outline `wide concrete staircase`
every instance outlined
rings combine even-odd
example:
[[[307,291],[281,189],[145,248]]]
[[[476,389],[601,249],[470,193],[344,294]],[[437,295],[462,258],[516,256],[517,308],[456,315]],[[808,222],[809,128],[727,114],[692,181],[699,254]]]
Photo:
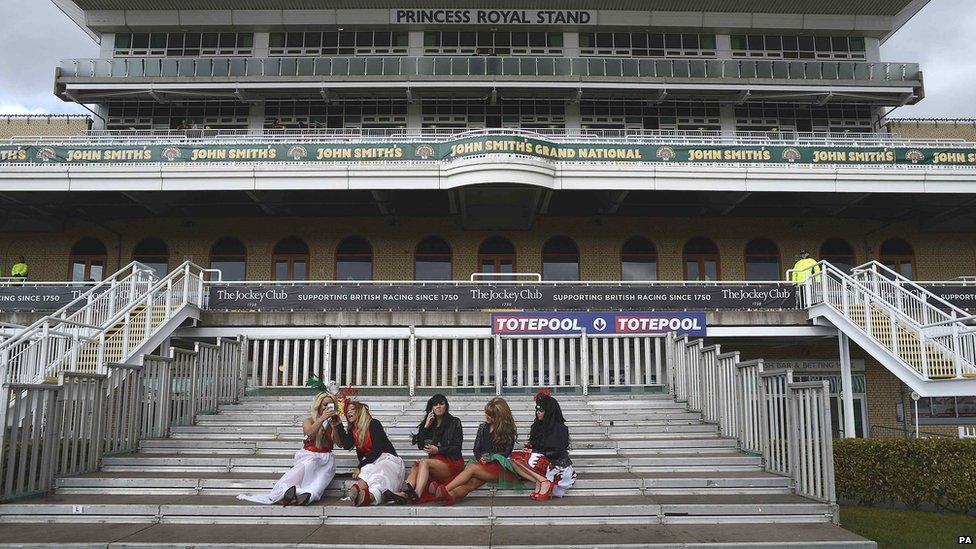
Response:
[[[712,546],[871,547],[875,545],[834,525],[830,506],[792,494],[789,479],[764,472],[760,458],[737,451],[734,440],[720,437],[716,428],[665,395],[559,396],[572,436],[571,454],[580,478],[564,498],[540,504],[527,497],[529,492],[483,488],[456,505],[353,507],[340,499],[355,463],[355,453],[337,450],[337,475],[322,501],[307,507],[262,506],[235,499],[236,494],[266,491],[291,466],[293,453],[301,444],[300,424],[311,399],[307,394],[292,396],[251,396],[212,415],[200,415],[194,426],[174,427],[171,438],[142,441],[138,453],[104,458],[99,472],[59,479],[54,495],[0,505],[0,544],[73,542],[101,546],[179,545],[250,546],[261,545],[342,546],[479,547]],[[363,396],[408,465],[422,454],[408,442],[422,414],[426,397]],[[465,453],[469,455],[486,396],[453,396],[452,412],[463,420],[465,432]],[[519,424],[520,442],[525,440],[534,409],[530,395],[508,398]]]

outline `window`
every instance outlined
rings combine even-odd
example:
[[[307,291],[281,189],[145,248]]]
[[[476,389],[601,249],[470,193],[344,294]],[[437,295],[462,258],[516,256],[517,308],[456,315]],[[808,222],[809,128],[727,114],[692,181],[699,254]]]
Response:
[[[296,237],[287,237],[276,244],[273,250],[274,280],[288,281],[293,280],[306,280],[308,275],[309,250],[305,242]]]
[[[415,280],[452,280],[451,250],[448,244],[442,239],[438,237],[427,237],[418,244],[415,251]]]
[[[478,253],[479,273],[515,273],[516,259],[515,249],[512,243],[503,237],[495,236],[487,239],[480,245]]]
[[[223,280],[232,281],[239,281],[245,279],[246,269],[246,250],[244,244],[239,240],[232,237],[224,237],[214,244],[211,249],[210,268],[221,270]]]
[[[721,129],[721,118],[720,107],[716,104],[707,105],[703,103],[669,103],[655,104],[637,101],[612,101],[607,99],[597,101],[589,100],[580,102],[581,127],[585,129],[638,129],[661,130],[689,130],[693,131]]]
[[[854,251],[850,244],[845,240],[838,238],[830,238],[821,245],[820,252],[820,260],[829,262],[836,267],[849,273],[853,268],[855,263]]]
[[[853,132],[872,132],[874,115],[870,106],[864,105],[840,105],[820,106],[798,105],[779,103],[755,103],[740,106],[735,109],[736,127],[738,131],[783,132],[832,132],[836,133]]]
[[[253,33],[156,33],[122,33],[116,34],[114,48],[114,57],[188,57],[211,56],[249,56],[253,54]]]
[[[719,279],[719,255],[717,247],[711,240],[701,237],[696,237],[686,243],[683,250],[684,268],[684,275],[686,280],[715,281]]]
[[[371,280],[373,275],[372,268],[372,248],[368,241],[360,237],[353,236],[347,238],[340,243],[336,252],[336,280]]]
[[[579,33],[580,52],[584,56],[654,57],[716,57],[716,39],[714,34],[667,34],[653,33],[601,32],[599,33]]]
[[[943,397],[923,398],[918,401],[918,411],[920,421],[928,423],[956,423],[961,421],[967,423],[976,423],[976,397],[972,396],[964,397]]]
[[[369,31],[302,32],[271,32],[269,38],[269,55],[274,56],[350,56],[373,55],[407,55],[408,32]]]
[[[563,55],[563,32],[527,31],[508,32],[504,31],[484,32],[462,31],[426,31],[424,35],[424,53],[428,55],[456,55],[460,56],[481,55],[507,56],[528,55]]]
[[[445,128],[469,129],[474,128],[517,128],[532,129],[565,128],[565,102],[561,100],[535,99],[510,99],[500,101],[496,104],[490,104],[484,100],[424,100],[422,107],[422,123],[424,129]]]
[[[201,127],[220,128],[247,128],[249,108],[247,104],[230,101],[213,101],[177,104],[173,103],[158,103],[146,101],[113,101],[108,104],[108,129],[174,129],[184,123],[188,125],[196,124]]]
[[[745,264],[746,280],[753,281],[775,281],[783,278],[778,247],[770,240],[763,238],[755,238],[745,246]]]
[[[557,236],[548,240],[543,247],[542,255],[543,275],[543,280],[564,281],[578,281],[580,277],[579,254],[578,247],[572,239],[562,236]]]
[[[145,238],[136,245],[133,252],[133,260],[140,262],[153,269],[157,277],[162,278],[168,274],[168,259],[169,253],[166,244],[158,238]]]
[[[731,35],[732,57],[791,59],[862,60],[866,59],[866,45],[864,37],[844,37],[773,35]]]
[[[86,237],[78,241],[71,249],[69,275],[72,282],[89,281],[101,281],[105,274],[104,270],[107,262],[107,252],[103,243],[96,238]]]
[[[657,280],[657,258],[655,246],[648,240],[642,237],[632,237],[624,243],[621,252],[621,280],[626,281],[652,281]]]
[[[407,116],[407,101],[388,100],[364,101],[343,101],[327,103],[323,101],[283,101],[267,101],[265,107],[265,127],[271,127],[278,122],[288,127],[329,128],[405,128]]]
[[[880,262],[889,268],[909,279],[914,278],[915,274],[915,257],[913,249],[905,240],[898,238],[892,238],[885,241],[880,247]]]

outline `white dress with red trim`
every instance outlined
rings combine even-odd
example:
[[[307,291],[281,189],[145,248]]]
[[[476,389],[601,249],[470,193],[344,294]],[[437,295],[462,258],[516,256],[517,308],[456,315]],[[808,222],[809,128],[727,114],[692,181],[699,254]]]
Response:
[[[297,496],[306,493],[312,494],[308,503],[317,501],[321,498],[324,492],[334,478],[336,468],[335,461],[332,451],[332,432],[331,428],[326,431],[327,447],[317,447],[314,438],[310,436],[305,438],[303,449],[297,451],[294,457],[294,466],[279,479],[270,492],[263,494],[238,494],[237,499],[250,501],[263,504],[274,504],[279,502],[290,487],[295,486]]]

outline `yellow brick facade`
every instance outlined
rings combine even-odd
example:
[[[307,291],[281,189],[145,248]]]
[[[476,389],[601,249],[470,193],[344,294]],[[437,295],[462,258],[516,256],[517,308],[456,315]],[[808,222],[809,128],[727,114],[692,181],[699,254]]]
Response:
[[[0,114],[0,139],[5,139],[17,136],[70,136],[81,135],[92,127],[92,119],[86,116],[68,115],[8,115]]]
[[[769,238],[779,246],[782,270],[792,265],[794,255],[804,248],[816,256],[821,244],[829,237],[843,238],[854,248],[856,263],[877,258],[880,244],[890,237],[903,238],[914,248],[918,280],[941,280],[976,274],[976,239],[966,234],[918,233],[910,223],[892,225],[879,230],[876,222],[864,221],[763,219],[643,218],[605,219],[598,223],[590,218],[542,218],[528,231],[472,231],[460,229],[450,218],[400,219],[394,227],[382,219],[360,218],[258,218],[225,220],[146,220],[108,223],[109,228],[71,221],[62,233],[0,233],[0,262],[7,271],[19,255],[27,256],[33,280],[63,280],[67,277],[71,246],[83,237],[96,237],[106,246],[109,272],[131,260],[133,249],[143,238],[158,237],[168,245],[171,268],[187,257],[202,265],[209,263],[210,247],[224,235],[239,238],[247,248],[247,279],[264,280],[272,278],[272,251],[278,240],[295,235],[309,245],[310,279],[325,280],[334,278],[335,249],[343,239],[356,234],[367,239],[373,247],[374,280],[401,280],[413,278],[413,253],[418,242],[426,236],[439,235],[451,246],[454,279],[467,279],[477,266],[477,250],[482,241],[495,233],[511,240],[515,247],[518,272],[541,272],[541,248],[551,236],[564,235],[573,239],[579,247],[581,277],[585,280],[615,280],[620,278],[620,248],[630,236],[644,236],[654,243],[658,257],[658,278],[662,280],[683,280],[682,252],[684,244],[696,235],[713,239],[720,251],[720,279],[729,280],[745,279],[745,245],[755,237]]]

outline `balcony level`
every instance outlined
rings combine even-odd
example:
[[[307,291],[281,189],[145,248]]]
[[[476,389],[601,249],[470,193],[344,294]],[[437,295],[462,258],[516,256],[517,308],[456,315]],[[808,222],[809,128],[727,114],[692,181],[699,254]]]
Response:
[[[451,91],[522,90],[580,96],[611,93],[644,94],[657,100],[762,101],[843,101],[884,105],[902,105],[916,102],[924,96],[919,64],[829,61],[611,58],[595,57],[435,57],[379,56],[375,57],[174,58],[76,59],[62,61],[56,76],[57,94],[67,101],[94,102],[124,98],[198,97],[293,98],[326,96],[330,94],[373,95],[380,93],[399,95],[444,93]]]

